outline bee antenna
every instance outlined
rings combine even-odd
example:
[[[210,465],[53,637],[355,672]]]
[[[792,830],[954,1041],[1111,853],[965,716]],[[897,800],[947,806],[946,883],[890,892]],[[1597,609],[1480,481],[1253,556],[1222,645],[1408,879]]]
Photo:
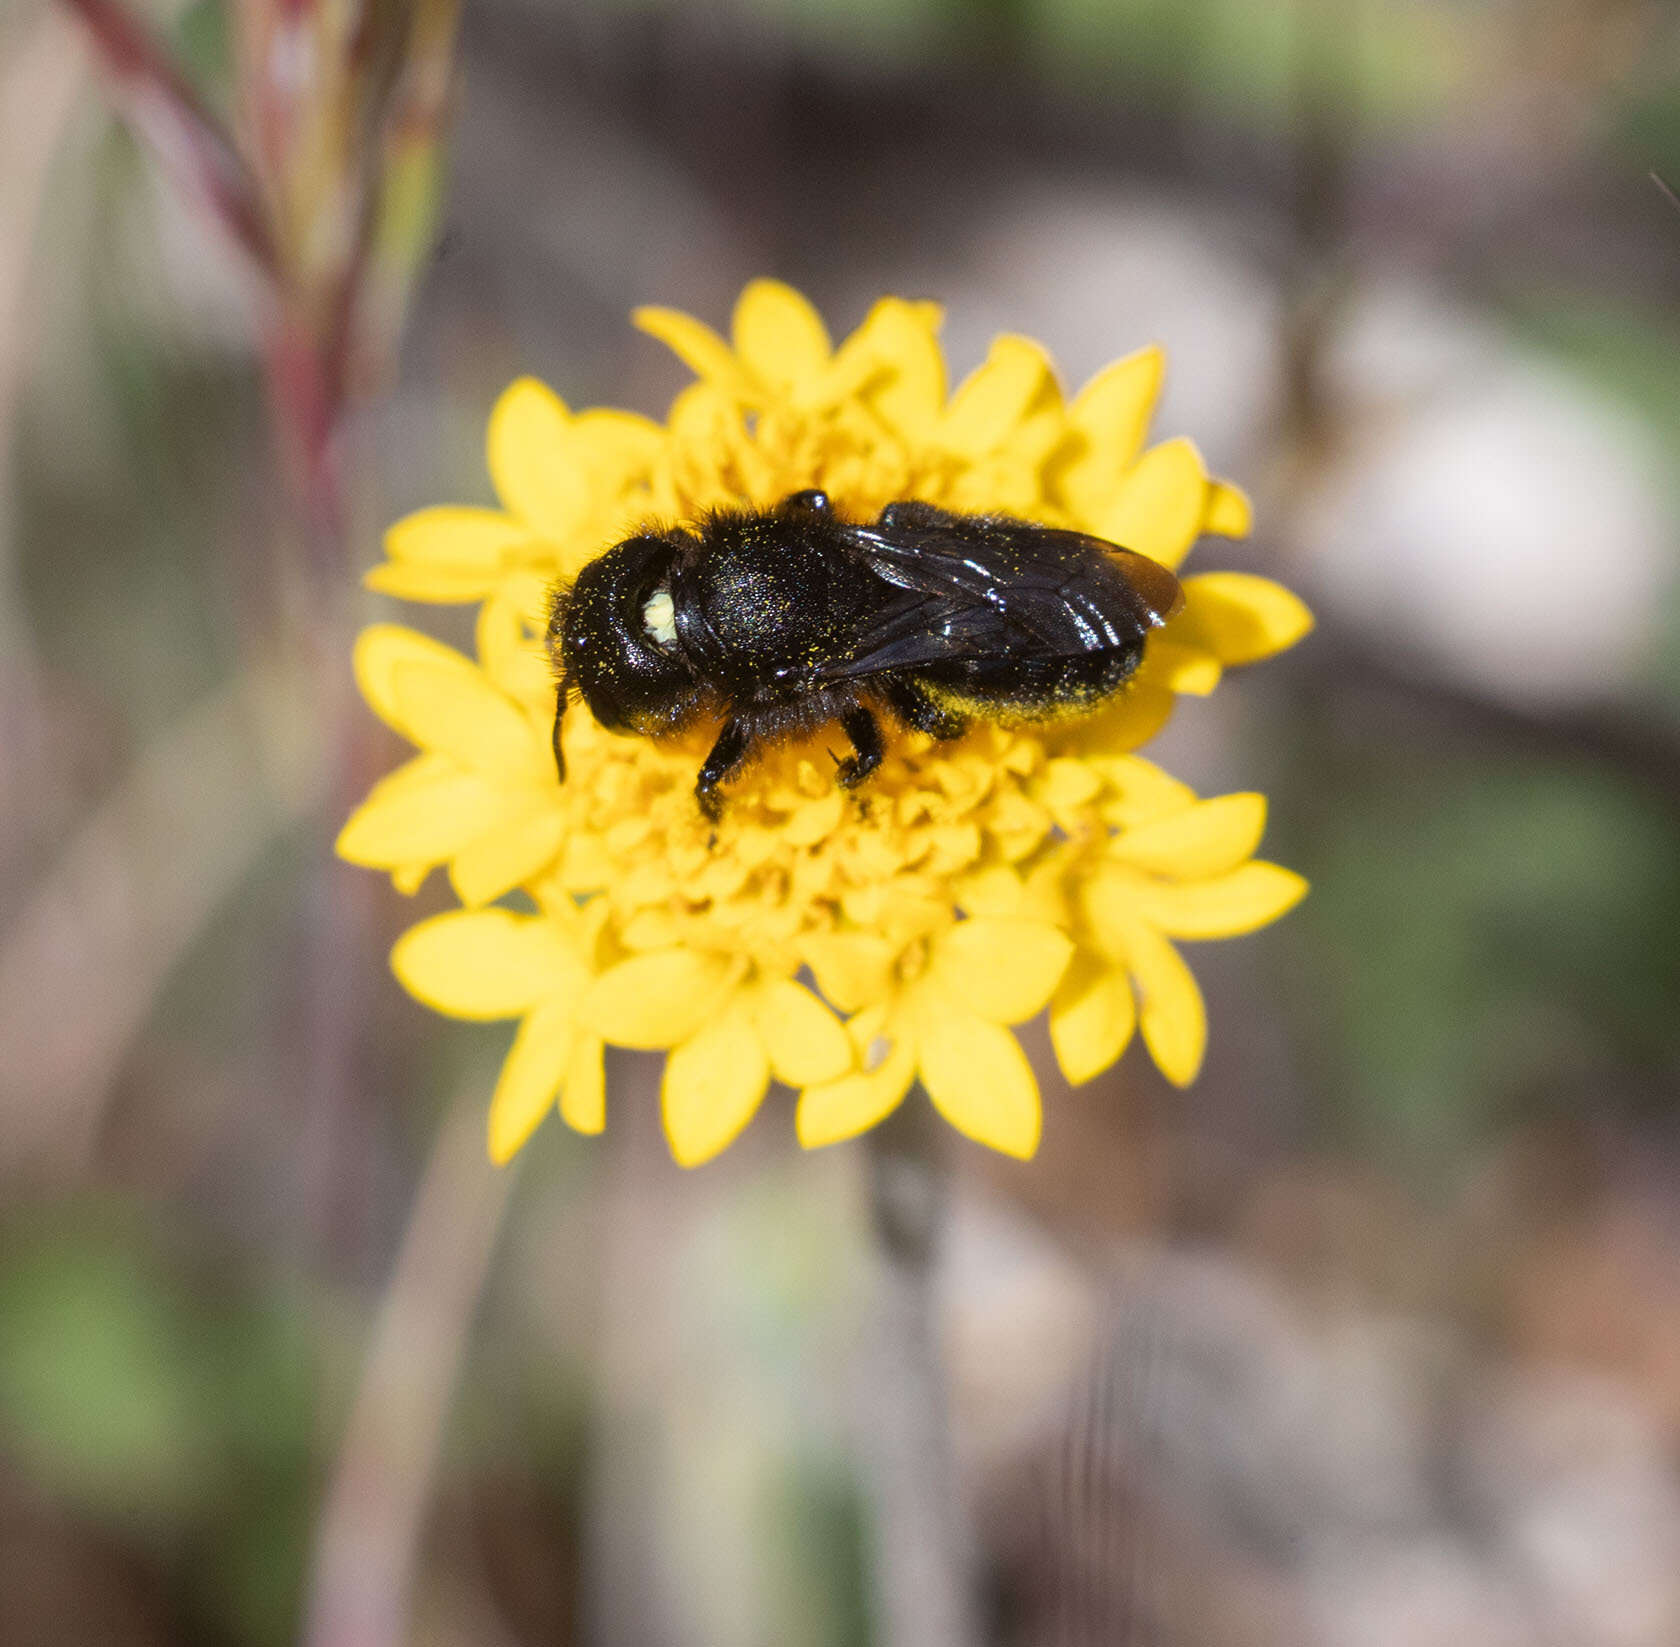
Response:
[[[556,710],[551,739],[551,744],[558,780],[562,785],[565,781],[566,772],[562,741],[562,724],[571,688],[569,678],[562,676],[557,688]]]

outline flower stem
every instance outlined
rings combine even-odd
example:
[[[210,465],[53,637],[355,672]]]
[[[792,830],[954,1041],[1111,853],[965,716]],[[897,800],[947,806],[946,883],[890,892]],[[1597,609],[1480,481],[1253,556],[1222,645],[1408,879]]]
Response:
[[[66,0],[86,26],[97,53],[113,79],[131,122],[147,139],[187,192],[198,200],[268,280],[278,279],[278,254],[260,187],[233,138],[210,112],[168,52],[119,0]]]
[[[490,1167],[483,1144],[482,1093],[476,1087],[460,1096],[440,1127],[372,1334],[357,1394],[318,1524],[303,1641],[306,1647],[399,1647],[408,1640],[411,1592],[432,1480],[470,1327],[506,1207],[514,1172]]]
[[[959,1497],[950,1445],[947,1405],[935,1323],[935,1266],[947,1209],[947,1180],[937,1153],[937,1126],[930,1106],[918,1090],[869,1136],[871,1220],[881,1256],[864,1461],[869,1495],[874,1584],[875,1639],[885,1647],[971,1647],[981,1639],[975,1598],[973,1541]]]

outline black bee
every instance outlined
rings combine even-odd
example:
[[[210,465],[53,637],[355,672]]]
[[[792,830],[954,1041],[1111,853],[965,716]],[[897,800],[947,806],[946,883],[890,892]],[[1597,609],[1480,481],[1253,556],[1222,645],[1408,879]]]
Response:
[[[1136,668],[1148,633],[1179,608],[1183,592],[1172,573],[1146,557],[1091,536],[1003,517],[958,514],[919,501],[894,502],[867,526],[843,520],[821,491],[803,491],[764,511],[717,511],[692,528],[646,527],[597,558],[553,595],[547,642],[560,680],[553,749],[562,781],[561,719],[573,688],[608,730],[657,736],[705,719],[722,719],[721,730],[697,777],[696,797],[710,819],[721,814],[720,786],[760,742],[839,721],[855,752],[839,763],[839,782],[856,786],[880,766],[885,748],[876,713],[884,707],[906,726],[946,740],[962,734],[969,715],[1030,722],[1085,708],[1114,693]]]

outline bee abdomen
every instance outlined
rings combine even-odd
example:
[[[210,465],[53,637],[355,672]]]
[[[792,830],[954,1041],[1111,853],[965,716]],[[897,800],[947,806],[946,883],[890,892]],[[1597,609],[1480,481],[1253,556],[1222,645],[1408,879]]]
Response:
[[[1118,691],[1134,672],[1144,652],[1143,639],[1068,657],[997,656],[930,666],[918,674],[944,703],[971,711],[1012,710],[1027,718],[1049,718],[1086,709]]]

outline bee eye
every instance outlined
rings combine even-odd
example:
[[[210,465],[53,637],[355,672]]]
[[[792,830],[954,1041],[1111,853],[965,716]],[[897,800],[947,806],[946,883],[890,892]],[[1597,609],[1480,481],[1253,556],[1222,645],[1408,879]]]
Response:
[[[674,603],[668,580],[660,583],[646,599],[642,611],[644,626],[648,634],[663,651],[673,651],[677,643]]]

